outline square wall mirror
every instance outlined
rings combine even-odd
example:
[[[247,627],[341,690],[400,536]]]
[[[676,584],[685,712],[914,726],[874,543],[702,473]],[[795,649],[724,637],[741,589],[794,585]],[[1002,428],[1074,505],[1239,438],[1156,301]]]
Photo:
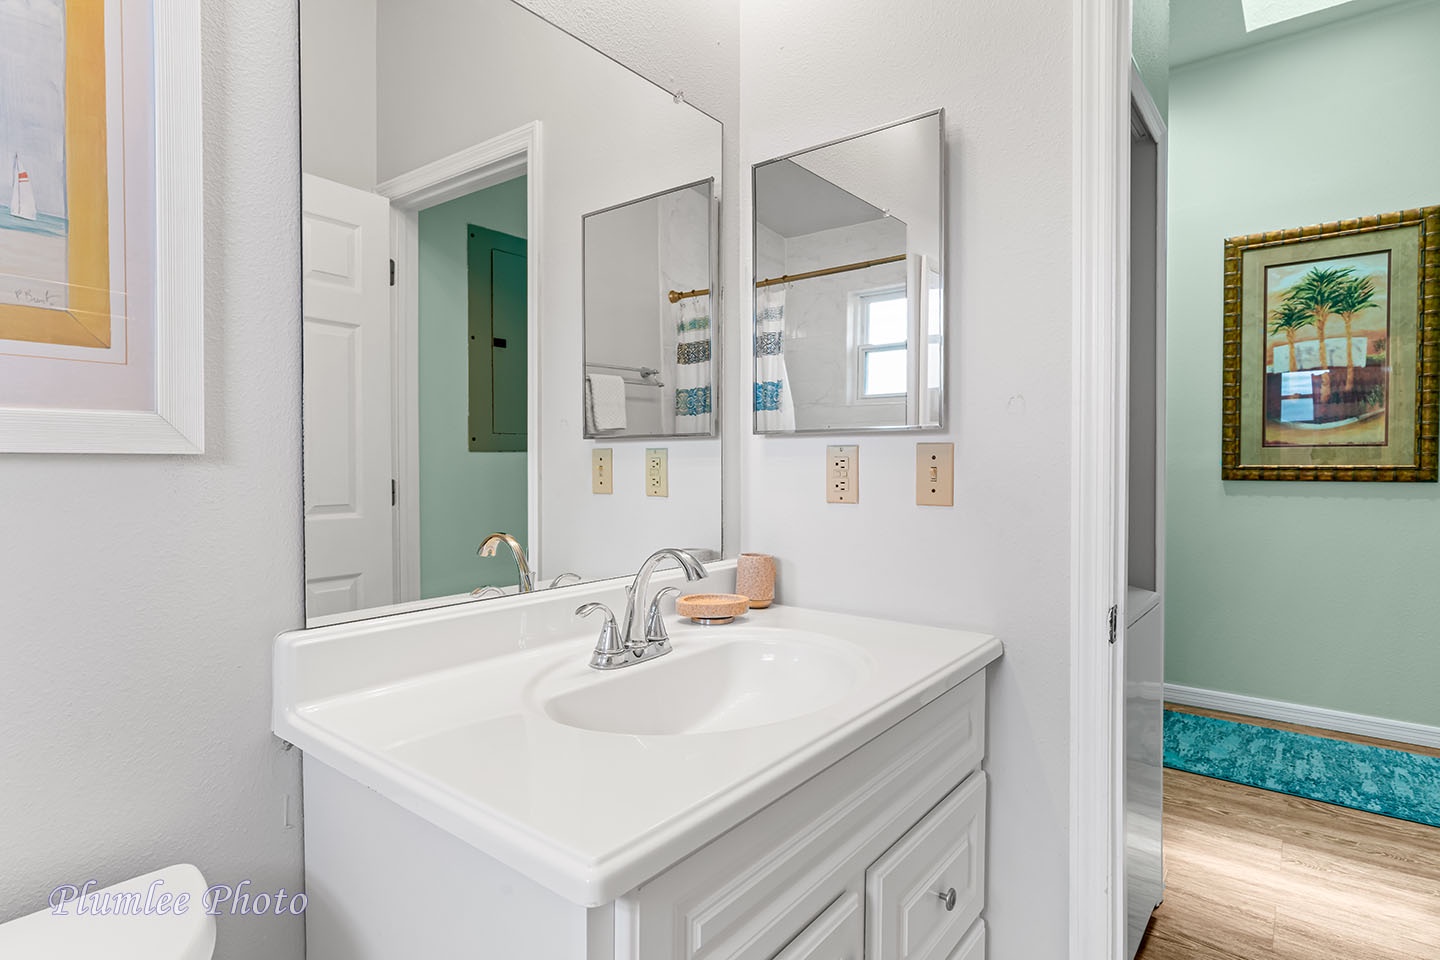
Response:
[[[943,111],[936,111],[866,133],[762,163],[753,168],[754,226],[754,432],[773,434],[937,429],[943,426],[945,375],[945,232]]]
[[[591,213],[584,218],[584,435],[587,439],[620,438],[705,437],[715,436],[718,381],[718,351],[714,350],[712,315],[717,213],[713,180],[705,180]]]

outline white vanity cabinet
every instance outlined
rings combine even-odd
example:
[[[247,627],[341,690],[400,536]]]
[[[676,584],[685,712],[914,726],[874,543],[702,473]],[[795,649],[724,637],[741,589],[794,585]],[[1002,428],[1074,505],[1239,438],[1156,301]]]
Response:
[[[307,955],[312,960],[393,960],[413,957],[494,960],[984,960],[987,778],[984,772],[986,669],[1003,651],[995,637],[777,606],[757,625],[716,632],[678,622],[671,627],[675,652],[630,674],[607,675],[586,666],[593,636],[551,637],[545,627],[574,630],[568,611],[541,596],[493,614],[426,613],[408,621],[327,628],[282,636],[277,642],[276,731],[303,750]],[[635,717],[686,727],[681,733],[605,731],[564,722],[577,691],[620,705],[596,721],[630,724]],[[474,638],[508,634],[534,646],[477,659]],[[753,690],[711,683],[717,664],[752,679]],[[833,699],[792,717],[785,709],[818,691]],[[748,705],[747,725],[723,722]],[[763,723],[759,706],[788,718]],[[786,657],[784,675],[762,673]]]
[[[617,960],[946,960],[982,957],[987,777],[980,769],[984,746],[984,673],[973,677],[616,903]]]

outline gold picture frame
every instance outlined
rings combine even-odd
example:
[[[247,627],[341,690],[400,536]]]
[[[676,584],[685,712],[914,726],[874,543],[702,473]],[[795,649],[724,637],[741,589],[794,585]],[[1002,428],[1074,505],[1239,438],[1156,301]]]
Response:
[[[1230,480],[1434,482],[1440,474],[1437,444],[1440,408],[1440,205],[1361,218],[1230,238],[1225,241],[1222,424],[1222,479]]]

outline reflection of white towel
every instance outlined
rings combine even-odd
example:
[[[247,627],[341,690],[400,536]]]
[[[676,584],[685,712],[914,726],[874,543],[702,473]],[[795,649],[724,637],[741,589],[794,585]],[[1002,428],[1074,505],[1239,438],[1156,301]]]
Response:
[[[622,430],[626,428],[626,407],[625,382],[621,376],[588,374],[586,378],[586,415],[591,431]]]

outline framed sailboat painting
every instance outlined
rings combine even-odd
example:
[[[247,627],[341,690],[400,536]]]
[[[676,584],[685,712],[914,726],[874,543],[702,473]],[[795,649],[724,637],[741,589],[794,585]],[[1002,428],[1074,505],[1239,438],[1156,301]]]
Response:
[[[203,451],[203,269],[198,5],[191,0],[0,0],[0,452],[195,453]]]

